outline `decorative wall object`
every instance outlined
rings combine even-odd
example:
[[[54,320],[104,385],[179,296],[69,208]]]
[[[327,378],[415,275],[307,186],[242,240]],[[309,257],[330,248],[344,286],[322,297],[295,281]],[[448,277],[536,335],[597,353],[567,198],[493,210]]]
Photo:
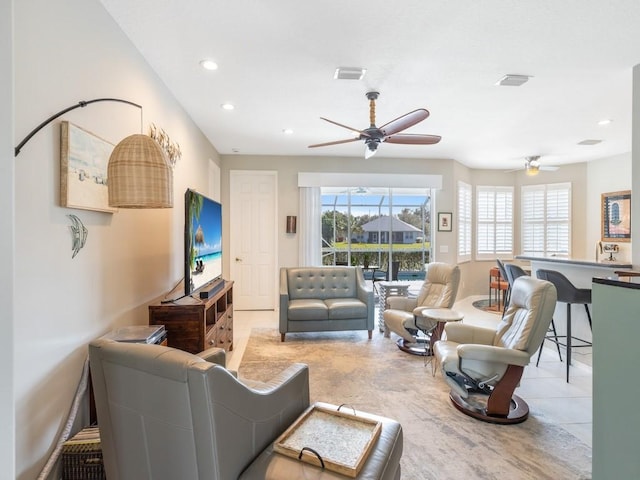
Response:
[[[181,152],[179,144],[171,141],[167,133],[162,129],[158,130],[156,126],[152,123],[150,126],[150,135],[152,139],[156,140],[160,146],[167,155],[170,164],[173,168],[176,163],[181,157]]]
[[[77,254],[85,245],[88,234],[88,230],[77,216],[71,214],[66,216],[71,219],[72,223],[70,227],[73,236],[72,243],[72,248],[73,252],[72,257],[74,259]]]
[[[601,240],[615,242],[631,242],[631,190],[614,192],[601,194]]]
[[[286,219],[286,233],[291,234],[295,234],[297,230],[297,217],[295,216],[287,216]]]
[[[109,178],[107,182],[109,211],[116,208],[173,208],[173,173],[167,154],[160,146],[156,140],[141,133],[128,136],[117,144],[108,160],[107,174]],[[139,109],[141,132],[143,123],[142,106],[127,100],[115,98],[98,98],[87,101],[81,101],[50,116],[33,129],[14,149],[14,157],[18,156],[22,148],[44,127],[67,112],[99,102],[116,102],[130,105]],[[66,205],[66,197],[61,203],[66,206],[96,210],[104,209],[77,205]],[[69,162],[68,151],[69,143],[68,139],[63,151],[67,151],[67,162]],[[175,155],[180,156],[179,147],[172,146]],[[68,176],[64,187],[69,188]]]
[[[118,209],[109,206],[107,180],[107,167],[114,145],[100,138],[88,131],[65,120],[61,124],[60,162],[60,205],[66,207],[114,213]]]
[[[438,212],[438,231],[447,232],[452,232],[452,213],[448,212]]]

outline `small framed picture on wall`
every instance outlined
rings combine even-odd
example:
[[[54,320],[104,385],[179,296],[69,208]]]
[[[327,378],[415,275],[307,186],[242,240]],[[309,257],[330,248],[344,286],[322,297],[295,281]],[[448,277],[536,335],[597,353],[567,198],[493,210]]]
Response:
[[[438,231],[447,232],[452,232],[452,212],[438,212]]]
[[[631,190],[614,192],[601,194],[601,240],[605,242],[631,242]]]

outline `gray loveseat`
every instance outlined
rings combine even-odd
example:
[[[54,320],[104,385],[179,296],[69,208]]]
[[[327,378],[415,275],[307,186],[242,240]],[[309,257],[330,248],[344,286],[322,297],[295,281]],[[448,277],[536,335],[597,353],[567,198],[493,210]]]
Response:
[[[279,331],[283,342],[287,332],[302,332],[368,330],[368,335],[371,340],[374,324],[374,299],[372,289],[367,288],[361,268],[344,266],[324,266],[322,267],[283,267],[280,271],[280,310]]]

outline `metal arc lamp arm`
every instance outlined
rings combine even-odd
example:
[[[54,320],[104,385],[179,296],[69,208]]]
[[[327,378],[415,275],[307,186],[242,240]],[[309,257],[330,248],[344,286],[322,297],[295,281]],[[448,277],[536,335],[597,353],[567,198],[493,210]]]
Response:
[[[14,157],[17,157],[23,147],[35,134],[48,124],[59,117],[68,112],[77,108],[85,107],[88,105],[93,103],[106,101],[124,103],[134,106],[142,110],[142,106],[133,102],[127,100],[115,98],[99,98],[86,101],[80,101],[76,104],[64,109],[48,118],[31,131],[15,148],[14,153]]]

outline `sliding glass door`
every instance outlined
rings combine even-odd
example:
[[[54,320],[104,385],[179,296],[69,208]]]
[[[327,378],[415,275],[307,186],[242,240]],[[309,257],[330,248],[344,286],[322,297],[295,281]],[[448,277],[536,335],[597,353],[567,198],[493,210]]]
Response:
[[[324,265],[357,265],[363,267],[367,278],[371,278],[375,270],[390,271],[389,265],[393,262],[400,262],[399,279],[414,279],[424,278],[424,265],[431,260],[431,242],[432,194],[431,189],[359,187],[344,188],[322,187],[321,191],[322,199],[322,253]]]

